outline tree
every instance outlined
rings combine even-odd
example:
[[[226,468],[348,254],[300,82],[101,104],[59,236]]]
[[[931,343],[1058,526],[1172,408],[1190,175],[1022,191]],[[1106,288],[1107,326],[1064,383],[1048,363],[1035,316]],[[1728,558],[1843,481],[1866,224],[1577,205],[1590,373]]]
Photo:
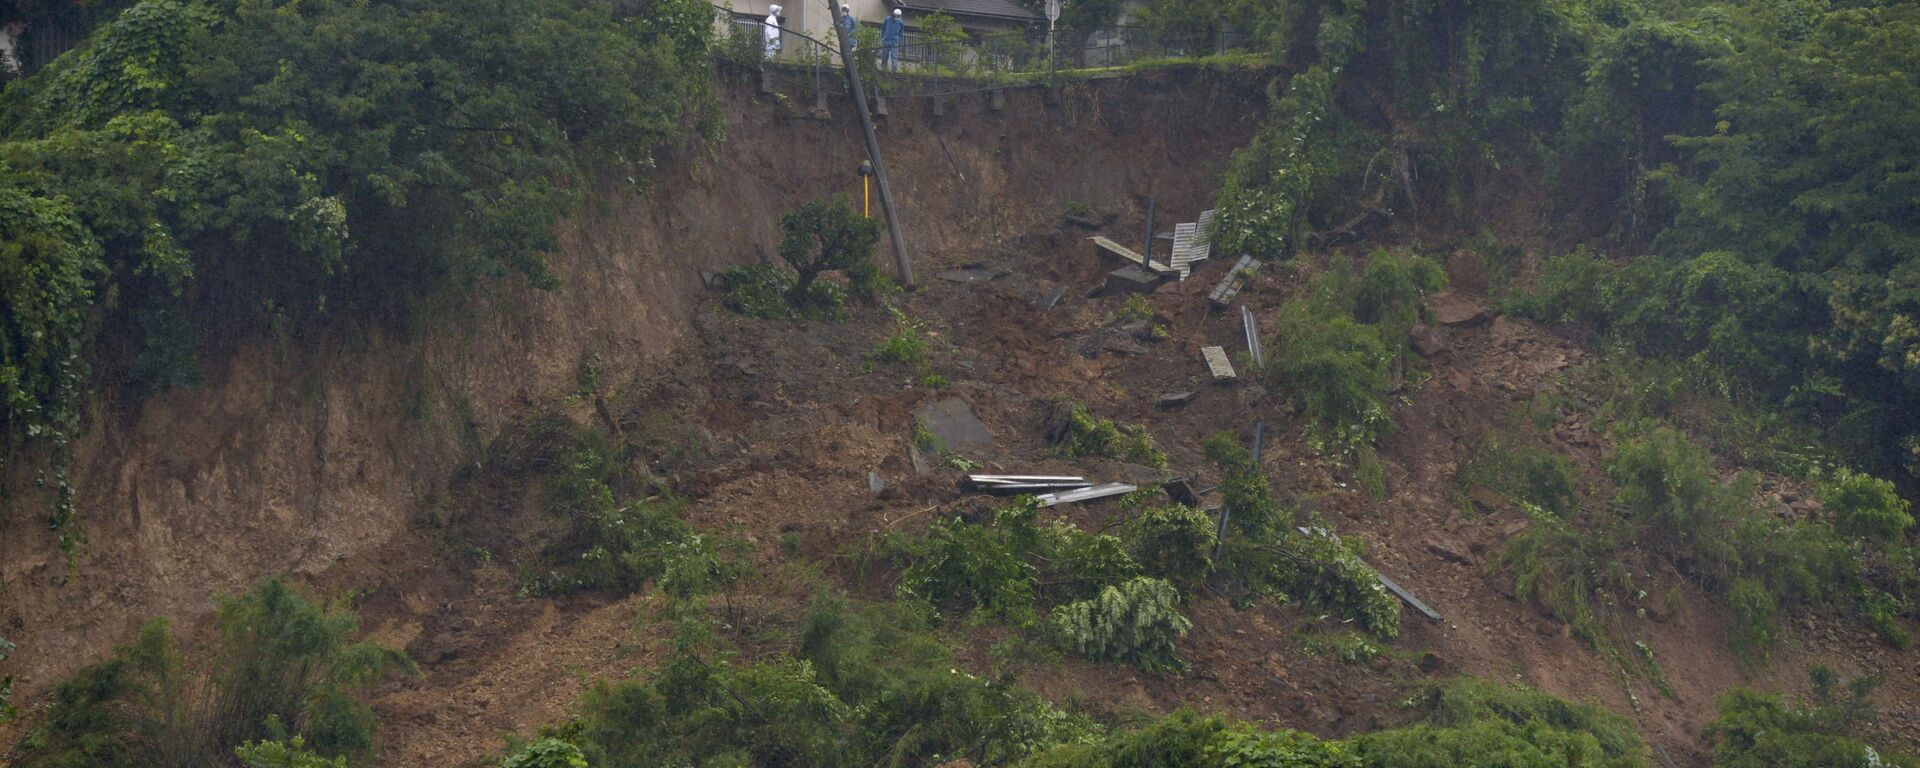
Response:
[[[830,203],[818,200],[811,201],[782,218],[781,226],[785,234],[779,246],[780,257],[798,274],[790,294],[791,303],[802,308],[837,310],[842,301],[837,290],[816,287],[816,281],[823,273],[836,270],[846,273],[857,294],[871,291],[870,286],[878,280],[877,270],[872,263],[872,253],[879,234],[879,223],[853,212],[846,196],[840,195]]]

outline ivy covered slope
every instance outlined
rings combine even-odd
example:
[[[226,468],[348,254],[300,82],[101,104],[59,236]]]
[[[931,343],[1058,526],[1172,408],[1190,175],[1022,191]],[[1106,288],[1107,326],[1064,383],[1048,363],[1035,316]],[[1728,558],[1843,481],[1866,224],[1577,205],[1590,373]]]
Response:
[[[98,28],[86,43],[30,78],[7,83],[0,106],[0,459],[40,461],[58,494],[53,523],[71,547],[71,494],[65,488],[65,446],[79,427],[75,403],[92,382],[128,384],[139,394],[195,382],[195,349],[219,333],[269,327],[289,334],[342,317],[397,317],[429,289],[482,277],[514,275],[544,287],[555,282],[540,256],[553,247],[551,224],[578,201],[589,170],[613,168],[633,183],[644,180],[655,148],[690,128],[707,96],[710,7],[695,0],[652,0],[617,18],[609,3],[586,0],[420,0],[389,4],[332,0],[145,0]]]

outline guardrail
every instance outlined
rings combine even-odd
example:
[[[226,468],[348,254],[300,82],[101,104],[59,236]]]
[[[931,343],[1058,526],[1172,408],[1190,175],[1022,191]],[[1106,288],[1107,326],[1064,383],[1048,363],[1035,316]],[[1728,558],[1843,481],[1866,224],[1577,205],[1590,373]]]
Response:
[[[1058,34],[1050,56],[1043,28],[933,40],[911,33],[898,47],[882,46],[870,30],[863,32],[855,52],[863,81],[881,95],[892,97],[944,97],[1021,85],[1033,85],[1104,76],[1145,60],[1181,58],[1246,50],[1246,36],[1229,34],[1198,40],[1140,27],[1115,27],[1088,34]],[[792,28],[784,29],[777,51],[767,50],[763,26],[738,22],[731,12],[720,9],[728,31],[716,45],[717,58],[738,66],[764,72],[771,81],[808,94],[837,94],[845,91],[837,42],[815,38]]]

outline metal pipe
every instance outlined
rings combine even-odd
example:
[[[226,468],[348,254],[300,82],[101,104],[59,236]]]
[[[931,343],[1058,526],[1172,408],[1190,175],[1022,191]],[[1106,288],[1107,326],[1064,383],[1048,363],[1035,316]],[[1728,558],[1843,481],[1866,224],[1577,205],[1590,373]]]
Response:
[[[874,177],[880,192],[881,202],[893,245],[900,279],[903,286],[910,288],[915,285],[913,269],[903,232],[898,220],[889,182],[881,154],[871,116],[863,91],[856,61],[847,32],[842,22],[838,3],[828,2],[833,16],[833,25],[843,61],[850,95],[855,104],[866,147],[874,167]]]

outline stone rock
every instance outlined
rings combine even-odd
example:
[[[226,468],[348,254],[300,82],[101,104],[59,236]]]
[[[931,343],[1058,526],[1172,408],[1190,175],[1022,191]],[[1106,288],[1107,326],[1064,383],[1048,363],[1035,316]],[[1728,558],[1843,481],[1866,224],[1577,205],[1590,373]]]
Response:
[[[1449,347],[1445,339],[1441,337],[1435,329],[1424,325],[1416,325],[1410,331],[1410,341],[1416,351],[1424,357],[1431,358],[1447,351]]]
[[[1430,537],[1422,544],[1426,550],[1448,562],[1469,566],[1477,565],[1479,560],[1471,551],[1455,542],[1444,540],[1437,537]]]
[[[1469,299],[1450,292],[1441,292],[1430,296],[1429,306],[1437,323],[1446,326],[1476,326],[1490,322],[1492,318],[1483,307]]]

